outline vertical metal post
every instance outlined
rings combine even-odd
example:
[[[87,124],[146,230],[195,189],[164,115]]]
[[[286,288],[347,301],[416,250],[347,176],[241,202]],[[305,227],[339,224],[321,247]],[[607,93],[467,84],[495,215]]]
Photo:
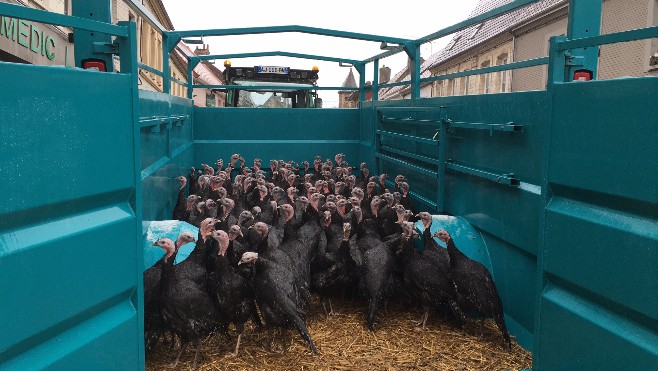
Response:
[[[162,60],[163,86],[163,93],[170,94],[171,86],[171,82],[170,61],[169,57],[171,49],[169,43],[169,37],[167,33],[163,31],[162,36],[162,54],[163,62]]]
[[[438,152],[437,182],[438,182],[437,193],[437,212],[441,213],[445,213],[444,197],[445,199],[445,174],[447,151],[447,126],[449,123],[447,116],[447,107],[441,105],[440,109],[441,115],[441,120],[439,131]]]
[[[379,59],[375,59],[373,64],[374,68],[373,74],[372,91],[372,101],[378,101],[379,79]]]
[[[374,123],[372,131],[374,140],[373,143],[374,155],[375,167],[374,165],[376,175],[382,174],[382,162],[378,156],[380,152],[381,142],[381,137],[377,132],[381,127],[381,113],[377,109],[373,103],[372,108],[372,113]]]
[[[193,66],[192,61],[194,61],[190,58],[188,58],[188,66],[187,91],[187,95],[188,99],[193,99],[193,93],[194,77],[193,70],[195,66]]]
[[[194,74],[193,73],[194,68],[199,64],[201,60],[197,57],[188,57],[188,74],[187,85],[188,89],[187,94],[188,99],[193,99]]]
[[[571,40],[581,38],[599,35],[601,26],[602,0],[570,0],[569,4],[567,38]],[[568,81],[573,80],[573,73],[579,69],[585,69],[592,72],[592,79],[596,79],[597,73],[599,46],[593,46],[589,47],[576,49],[570,51],[572,56],[576,58],[568,68]]]
[[[94,43],[96,42],[108,44],[112,42],[110,35],[101,33],[78,29],[74,29],[74,41],[75,63],[75,67],[82,67],[82,60],[91,59],[91,58],[101,60],[105,63],[106,69],[109,73],[114,71],[112,55],[106,54],[94,54]],[[75,0],[72,4],[72,15],[77,17],[89,19],[105,23],[112,24],[111,11],[111,4],[110,0]]]
[[[129,201],[135,215],[136,230],[135,241],[135,246],[142,246],[142,193],[141,170],[141,139],[139,117],[139,99],[137,53],[137,31],[135,22],[121,21],[117,24],[127,28],[129,35],[125,38],[118,38],[119,44],[120,66],[121,72],[130,74],[131,78],[130,84],[131,92],[133,139],[133,169],[135,189]],[[138,335],[144,332],[143,325],[144,321],[143,314],[143,254],[139,253],[136,259],[132,262],[135,266],[137,288],[130,298],[137,309],[138,339],[138,362],[137,369],[144,369],[145,365],[144,342],[144,337]]]
[[[365,66],[362,62],[358,64],[354,65],[355,68],[360,75],[359,80],[359,100],[360,104],[365,101],[366,86],[365,82],[366,82],[365,70]]]
[[[545,241],[546,221],[546,208],[552,196],[548,176],[550,146],[554,112],[553,102],[556,84],[564,83],[571,80],[567,75],[566,56],[564,51],[557,51],[558,44],[567,40],[565,36],[553,36],[550,40],[546,99],[547,115],[543,131],[543,147],[541,167],[541,194],[538,237],[537,271],[535,293],[534,327],[533,346],[535,350],[542,349],[540,342],[543,330],[541,318],[542,295],[547,283],[544,271]],[[539,350],[533,353],[533,365],[543,364],[543,354]]]
[[[410,74],[411,74],[411,98],[414,99],[420,98],[420,45],[416,45],[415,43],[410,43],[406,46],[407,52],[412,62]]]
[[[548,70],[547,79],[547,90],[550,92],[551,87],[556,83],[562,83],[570,80],[567,74],[568,71],[566,67],[566,56],[564,51],[557,51],[557,44],[567,40],[567,38],[563,36],[554,36],[550,38]]]

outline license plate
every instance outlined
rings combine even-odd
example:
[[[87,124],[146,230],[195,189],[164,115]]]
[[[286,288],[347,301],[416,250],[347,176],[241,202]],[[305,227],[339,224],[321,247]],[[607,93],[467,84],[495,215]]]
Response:
[[[282,74],[289,74],[289,67],[268,66],[258,66],[258,73]]]

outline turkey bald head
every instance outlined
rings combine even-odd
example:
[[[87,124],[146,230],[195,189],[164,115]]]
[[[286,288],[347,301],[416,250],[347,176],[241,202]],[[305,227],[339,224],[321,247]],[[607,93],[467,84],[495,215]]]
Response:
[[[286,222],[290,221],[294,216],[295,211],[292,205],[288,204],[283,204],[277,208],[280,208],[283,213]]]
[[[437,230],[433,235],[433,237],[437,237],[438,238],[445,243],[446,243],[452,239],[450,234],[445,230]]]
[[[429,228],[431,226],[432,222],[432,215],[427,212],[422,212],[418,214],[417,217],[419,217],[423,224],[425,228]]]
[[[176,249],[174,242],[171,239],[167,238],[161,238],[152,243],[152,246],[156,246],[162,248],[165,252],[165,254],[164,261],[167,262],[168,258],[172,256],[175,253]]]
[[[212,238],[216,240],[219,244],[220,248],[219,253],[219,255],[224,256],[228,248],[229,244],[230,241],[229,236],[225,231],[221,230],[213,230],[212,233]]]
[[[181,190],[185,188],[187,182],[187,178],[184,176],[179,176],[176,178],[180,183],[180,187],[179,189]]]
[[[232,240],[236,239],[238,236],[243,237],[243,235],[241,227],[238,225],[233,225],[229,228],[228,233],[229,239]]]
[[[239,262],[238,261],[238,265],[255,263],[258,259],[258,253],[249,251],[243,254]]]
[[[177,249],[186,244],[193,242],[197,241],[196,240],[193,234],[189,232],[182,232],[178,237],[175,244],[177,248]]]

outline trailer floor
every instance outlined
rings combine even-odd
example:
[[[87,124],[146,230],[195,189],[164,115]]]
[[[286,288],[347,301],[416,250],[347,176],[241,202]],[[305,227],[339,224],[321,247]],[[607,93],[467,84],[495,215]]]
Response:
[[[460,370],[510,370],[529,369],[532,365],[532,355],[513,341],[512,352],[508,352],[503,346],[502,336],[491,319],[485,322],[483,335],[479,337],[479,320],[469,320],[464,333],[451,322],[434,313],[430,313],[426,330],[416,330],[415,322],[422,316],[420,310],[406,309],[400,305],[390,306],[386,312],[382,309],[375,325],[376,331],[371,333],[365,325],[366,308],[363,302],[339,302],[334,299],[334,309],[338,314],[325,318],[318,300],[314,298],[315,315],[307,320],[308,329],[319,351],[318,356],[312,353],[296,331],[290,330],[288,334],[287,351],[280,353],[267,351],[264,347],[268,338],[266,330],[257,330],[253,324],[249,323],[242,338],[239,355],[233,358],[232,353],[237,338],[231,326],[232,339],[229,343],[224,335],[216,334],[203,341],[199,364],[199,370],[363,370],[369,369]],[[147,354],[146,370],[172,369],[172,364],[180,348],[169,350],[169,346],[161,341],[153,351]],[[194,353],[191,345],[181,359],[176,369],[183,370],[192,369]],[[273,349],[282,352],[281,342],[274,341]]]

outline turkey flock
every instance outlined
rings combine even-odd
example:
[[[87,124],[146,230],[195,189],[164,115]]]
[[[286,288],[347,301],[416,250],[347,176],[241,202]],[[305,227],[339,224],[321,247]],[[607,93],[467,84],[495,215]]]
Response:
[[[294,328],[314,353],[318,351],[306,327],[306,317],[314,310],[310,293],[318,295],[325,317],[333,314],[332,298],[348,298],[364,301],[368,311],[365,322],[370,330],[374,330],[379,310],[386,301],[395,300],[424,309],[418,326],[424,330],[430,310],[442,309],[463,329],[467,315],[478,314],[481,319],[493,318],[501,332],[506,346],[511,350],[511,340],[505,326],[502,304],[491,276],[484,266],[468,258],[458,249],[447,231],[429,232],[433,217],[427,212],[414,213],[409,197],[409,186],[401,174],[394,179],[394,189],[387,189],[386,174],[372,176],[364,162],[355,170],[338,153],[333,160],[316,157],[312,167],[306,160],[299,166],[291,161],[271,160],[268,169],[261,168],[261,159],[255,159],[252,168],[245,166],[244,158],[235,153],[225,167],[221,158],[214,167],[203,164],[203,170],[191,169],[188,176],[179,176],[180,188],[172,217],[199,227],[198,237],[185,232],[174,241],[164,237],[153,242],[153,246],[162,248],[166,254],[155,265],[144,272],[145,347],[150,350],[167,334],[180,340],[181,348],[174,362],[175,366],[190,343],[195,347],[194,368],[198,365],[200,341],[213,333],[222,333],[230,339],[229,328],[232,323],[237,333],[234,355],[238,354],[242,334],[248,320],[269,332],[268,346],[271,350],[274,329]],[[174,266],[174,260],[179,248],[187,243],[196,243],[187,259]],[[425,227],[421,237],[413,225],[419,219]],[[417,249],[412,242],[419,237],[422,241],[422,249]],[[437,245],[434,236],[446,243],[447,249]]]

